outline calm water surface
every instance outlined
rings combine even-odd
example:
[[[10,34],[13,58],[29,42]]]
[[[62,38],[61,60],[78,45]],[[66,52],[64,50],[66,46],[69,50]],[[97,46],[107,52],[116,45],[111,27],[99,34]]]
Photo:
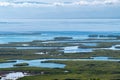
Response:
[[[67,65],[63,64],[51,63],[41,63],[42,61],[53,60],[67,61],[71,60],[74,61],[78,61],[76,60],[81,61],[120,61],[120,59],[110,59],[109,57],[99,56],[97,57],[92,57],[89,59],[43,59],[29,60],[16,60],[16,62],[4,63],[0,63],[0,68],[8,68],[15,67],[12,65],[20,63],[27,63],[30,65],[28,66],[34,67],[38,67],[51,68],[63,68]]]
[[[84,28],[86,28],[86,29],[90,29],[91,26],[94,26],[95,28],[93,30],[96,28],[97,29],[99,30],[99,29],[102,29],[102,26],[104,28],[106,27],[107,29],[106,30],[108,30],[108,28],[107,28],[109,26],[109,29],[112,30],[112,28],[114,29],[116,26],[118,28],[120,27],[120,19],[0,19],[0,26],[2,26],[4,28],[4,30],[7,29],[11,30],[12,29],[12,30],[16,30],[14,32],[18,32],[17,29],[19,29],[20,28],[20,30],[23,30],[24,31],[24,30],[31,31],[33,30],[33,31],[36,31],[39,32],[40,31],[41,34],[38,35],[16,35],[15,33],[14,35],[0,35],[0,43],[7,43],[7,42],[25,42],[25,41],[32,41],[32,40],[50,40],[50,39],[53,39],[54,37],[64,36],[64,37],[67,36],[67,37],[73,37],[73,39],[80,39],[81,40],[81,39],[87,39],[89,34],[90,35],[90,34],[116,34],[116,35],[120,35],[120,32],[105,32],[103,31],[103,32],[100,32],[95,30],[94,32],[90,32],[90,31],[84,31]],[[72,28],[74,27],[74,29],[76,28],[77,31],[72,31],[73,29],[71,29]],[[66,32],[66,31],[64,31],[64,30],[68,30],[67,28],[71,29],[71,30],[68,31]],[[59,28],[62,28],[62,29],[60,29],[60,30],[62,30],[62,31],[59,31]],[[5,32],[0,32],[1,33],[4,34]],[[53,30],[53,31],[48,31],[48,30]],[[50,29],[47,28],[50,27]],[[64,30],[62,30],[63,28]],[[8,33],[7,31],[6,33]],[[56,29],[56,30],[53,29]],[[30,28],[30,30],[29,29]],[[78,29],[78,28],[80,28]],[[47,31],[46,30],[47,29]],[[56,30],[58,30],[56,31]],[[34,27],[33,26],[34,26]],[[100,26],[101,26],[101,27]],[[31,27],[31,28],[30,27]],[[33,27],[33,28],[32,27]],[[97,27],[98,27],[98,28]],[[58,28],[58,29],[57,28]],[[92,28],[91,28],[92,29]],[[83,30],[83,31],[82,30]]]

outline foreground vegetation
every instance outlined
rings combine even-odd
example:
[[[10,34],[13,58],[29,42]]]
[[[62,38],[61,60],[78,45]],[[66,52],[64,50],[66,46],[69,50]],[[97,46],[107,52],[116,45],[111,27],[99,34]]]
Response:
[[[61,59],[81,59],[94,57],[103,56],[107,56],[105,57],[120,59],[120,50],[111,50],[99,49],[102,48],[109,48],[113,46],[114,45],[120,44],[120,42],[119,41],[115,42],[101,42],[100,40],[96,41],[94,41],[98,39],[91,40],[90,39],[82,40],[71,40],[73,38],[69,37],[56,37],[55,40],[38,41],[26,42],[15,42],[7,44],[0,44],[0,63],[11,62],[16,62],[13,60],[20,59]],[[120,61],[116,62],[104,61],[80,61],[76,60],[78,61],[46,61],[56,63],[66,64],[66,67],[64,68],[43,68],[33,67],[29,67],[29,64],[25,63],[17,64],[13,65],[17,67],[11,68],[4,68],[0,69],[0,74],[5,73],[7,73],[13,71],[17,71],[26,72],[30,74],[32,76],[27,76],[23,78],[19,79],[20,80],[120,80]],[[91,48],[95,51],[91,52],[89,52],[83,53],[85,52],[71,53],[64,53],[63,48],[69,46],[79,46],[79,48],[80,48],[86,49]],[[18,49],[15,47],[24,47],[22,48],[29,47],[52,47],[52,49]],[[90,46],[82,44],[83,43],[95,43],[98,45],[94,46]],[[70,39],[71,42],[58,42],[67,39],[68,40]],[[53,47],[57,47],[58,48],[53,48]],[[12,60],[13,61],[8,61],[8,60]],[[120,46],[116,47],[119,48],[119,47]],[[39,53],[41,54],[36,54]]]
[[[48,59],[50,58],[61,59],[65,58],[63,59],[74,59],[87,58],[100,56],[104,56],[112,58],[120,58],[120,51],[118,50],[101,50],[103,49],[99,50],[96,50],[92,52],[88,52],[84,53],[85,52],[75,53],[66,53],[55,50],[55,49],[52,50],[48,49],[50,50],[45,49],[41,50],[36,49],[34,50],[30,49],[32,50],[24,50],[10,49],[0,49],[0,58],[1,58],[0,62],[3,62],[7,60],[11,60],[22,59]],[[42,52],[46,54],[37,54],[35,53],[39,53]]]
[[[18,80],[119,80],[120,78],[120,70],[119,72],[120,66],[120,62],[112,62],[106,61],[108,62],[100,61],[49,61],[52,62],[59,63],[63,63],[67,65],[64,69],[60,69],[62,70],[58,69],[51,69],[53,73],[47,73],[30,76],[25,77]],[[61,70],[60,71],[60,72],[58,71]],[[56,73],[58,72],[60,73]]]

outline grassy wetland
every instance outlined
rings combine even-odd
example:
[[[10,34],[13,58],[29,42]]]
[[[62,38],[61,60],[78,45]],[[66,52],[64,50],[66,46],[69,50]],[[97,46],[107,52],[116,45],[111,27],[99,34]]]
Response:
[[[108,62],[100,61],[48,61],[51,62],[60,63],[68,65],[63,69],[60,70],[63,72],[59,73],[56,73],[61,69],[56,69],[55,72],[53,68],[53,70],[54,72],[50,74],[42,74],[34,76],[30,76],[19,79],[20,80],[34,80],[32,79],[37,80],[119,80],[120,76],[120,70],[119,72],[120,66],[119,68],[120,64],[119,62],[112,62],[106,61]]]
[[[41,63],[54,63],[63,64],[66,66],[62,68],[52,68],[29,66],[29,64],[25,62],[14,64],[13,67],[5,68],[0,68],[0,74],[5,73],[7,73],[13,71],[18,72],[18,71],[22,72],[26,72],[30,74],[30,76],[28,76],[18,79],[19,80],[119,80],[120,78],[120,70],[119,72],[120,66],[120,48],[119,50],[120,41],[119,36],[107,35],[109,36],[100,35],[100,38],[98,38],[98,35],[88,35],[90,36],[86,39],[82,40],[74,39],[71,37],[55,37],[54,39],[48,40],[37,40],[22,42],[12,42],[8,43],[0,44],[0,64],[5,63],[15,63],[17,59],[18,60],[28,60],[45,59],[49,59]],[[108,57],[108,60],[89,60],[89,59],[93,59],[90,57]],[[113,59],[118,61],[109,61],[109,59]],[[64,59],[62,60],[56,60],[58,59]],[[89,49],[92,51],[87,51]],[[53,60],[48,60],[50,59],[55,59]],[[68,60],[63,60],[65,59],[70,59]],[[88,59],[88,60],[84,60],[84,59]]]

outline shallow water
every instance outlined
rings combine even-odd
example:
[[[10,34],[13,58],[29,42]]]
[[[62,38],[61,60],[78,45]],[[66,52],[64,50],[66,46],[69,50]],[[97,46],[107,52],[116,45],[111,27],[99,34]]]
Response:
[[[78,48],[78,49],[66,50],[64,50],[64,53],[80,53],[85,52],[83,53],[89,52],[93,52],[93,49],[84,49]]]
[[[89,59],[43,59],[29,60],[16,60],[16,62],[4,63],[0,63],[0,68],[8,68],[15,67],[12,65],[20,63],[28,63],[29,65],[29,66],[33,67],[37,67],[50,68],[63,68],[67,65],[63,64],[53,63],[40,63],[43,61],[54,60],[67,61],[71,60],[75,61],[79,60],[80,61],[120,61],[120,59],[110,59],[109,57],[99,56],[97,57],[92,57]]]
[[[86,46],[97,46],[97,43],[80,43]]]
[[[109,57],[99,56],[101,57],[90,57],[94,60],[109,60]]]
[[[108,48],[98,48],[98,50],[101,49],[112,50],[120,50],[120,48],[115,48],[120,45],[113,45],[112,47]]]
[[[0,34],[0,43],[17,42],[21,42],[37,40],[50,40],[54,38],[55,37],[73,37],[73,39],[81,39],[79,40],[87,39],[88,37],[88,35],[96,34],[107,35],[120,35],[120,32],[116,31],[116,32],[112,30],[119,27],[120,27],[120,19],[4,19],[0,20],[0,26],[2,26],[4,30],[8,29],[9,31],[13,31],[12,34],[12,36],[10,32],[0,32],[1,36]],[[36,35],[19,35],[15,34],[16,33],[21,33],[25,31],[29,31],[24,33],[35,33],[33,32],[39,33]],[[99,31],[99,30],[103,28],[100,27],[106,28],[104,30],[105,30],[108,32],[103,31],[103,30]],[[108,25],[109,27],[110,33],[108,30]],[[89,28],[93,26],[95,27],[93,28]],[[85,31],[87,30],[85,29],[91,29],[89,30]],[[3,35],[5,34],[10,34],[8,35]],[[33,27],[34,28],[29,28],[29,27]],[[69,26],[69,30],[68,28]],[[47,28],[47,32],[46,30]],[[77,30],[74,30],[75,29]],[[49,30],[51,31],[48,31]],[[13,34],[14,32],[14,35]]]
[[[64,47],[64,51],[63,49],[64,53],[73,53],[86,52],[93,52],[93,49],[83,49],[78,47],[80,46],[67,46],[69,47]]]
[[[16,60],[16,62],[4,63],[0,63],[0,68],[6,68],[15,67],[12,65],[20,63],[28,63],[30,65],[28,66],[35,67],[39,67],[52,68],[64,68],[66,66],[64,64],[50,63],[42,63],[40,62],[45,61],[45,59],[41,59],[39,60]]]

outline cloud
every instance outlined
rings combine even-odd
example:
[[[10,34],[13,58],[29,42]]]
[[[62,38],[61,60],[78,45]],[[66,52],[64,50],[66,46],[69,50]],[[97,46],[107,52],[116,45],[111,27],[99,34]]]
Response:
[[[102,1],[95,0],[91,1],[81,0],[82,1],[75,2],[72,4],[81,5],[111,5],[120,4],[120,0],[100,0]]]
[[[0,6],[4,6],[19,7],[40,7],[55,6],[67,6],[82,5],[119,5],[120,4],[120,0],[100,0],[102,1],[96,0],[91,1],[85,0],[76,1],[70,2],[66,2],[68,3],[64,2],[58,2],[60,1],[56,2],[51,2],[53,3],[47,2],[40,2],[36,0],[37,1],[29,1],[31,0],[27,1],[21,0],[23,1],[12,1],[6,2],[8,1],[3,2],[3,1],[0,2]]]
[[[0,6],[9,6],[11,4],[8,2],[0,2]]]

